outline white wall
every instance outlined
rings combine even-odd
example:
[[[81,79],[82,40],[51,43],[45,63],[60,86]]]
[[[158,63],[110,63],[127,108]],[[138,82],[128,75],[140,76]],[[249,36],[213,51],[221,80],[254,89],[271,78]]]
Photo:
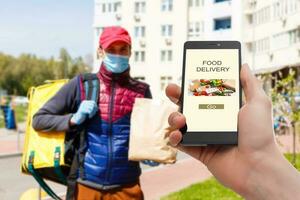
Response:
[[[133,41],[131,62],[131,73],[133,77],[140,76],[145,77],[145,81],[150,84],[154,97],[159,97],[164,96],[164,92],[161,88],[161,76],[172,76],[172,82],[179,84],[181,79],[182,62],[183,54],[183,43],[187,40],[238,40],[242,42],[242,62],[247,62],[253,70],[257,71],[266,70],[283,65],[299,63],[300,53],[300,40],[295,44],[289,44],[289,38],[288,31],[299,28],[300,22],[300,1],[296,0],[234,0],[217,3],[212,0],[204,0],[204,5],[200,3],[199,7],[189,7],[188,0],[173,0],[173,8],[172,12],[161,12],[161,0],[146,0],[146,12],[138,14],[134,13],[134,4],[138,0],[95,0],[95,5],[103,3],[114,3],[120,1],[122,5],[120,10],[116,13],[102,13],[101,6],[98,10],[95,6],[94,35],[94,56],[95,60],[94,69],[98,70],[100,61],[96,59],[96,49],[98,46],[98,37],[96,28],[112,25],[122,25],[130,32]],[[285,20],[285,25],[280,18],[273,16],[274,3],[278,1],[298,2],[297,11],[286,15],[281,14]],[[217,31],[213,30],[215,18],[231,17],[231,29],[221,30]],[[262,16],[258,14],[265,6],[270,6],[270,20],[253,25],[250,20],[255,14],[260,21]],[[168,45],[166,42],[166,38],[161,35],[161,24],[173,24],[173,35],[168,38],[172,43]],[[199,36],[189,37],[188,28],[191,22],[199,22],[201,25]],[[161,50],[173,50],[173,60],[170,62],[161,62],[160,54]],[[134,38],[134,26],[146,26],[146,36],[143,38]],[[145,62],[134,62],[134,51],[146,51],[146,58]],[[257,51],[254,55],[251,49],[255,40],[258,46],[264,46],[265,50]],[[274,40],[274,35],[287,32],[286,38],[288,38],[286,42],[278,38]],[[253,1],[256,2],[255,6],[250,6]],[[277,48],[282,42],[284,47]],[[266,13],[263,18],[268,18]],[[145,42],[145,47],[140,44]],[[116,16],[122,17],[117,20]]]

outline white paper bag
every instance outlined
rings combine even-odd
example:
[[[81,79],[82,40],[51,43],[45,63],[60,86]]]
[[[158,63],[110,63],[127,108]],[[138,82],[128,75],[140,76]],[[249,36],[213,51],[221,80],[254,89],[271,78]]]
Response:
[[[171,131],[171,129],[168,123],[168,118],[171,113],[178,111],[178,106],[177,106],[169,101],[163,100],[156,100],[141,98],[136,98],[131,117],[130,141],[129,144],[129,160],[139,161],[142,160],[151,160],[162,163],[174,163],[176,160],[177,150],[169,145],[169,140],[168,136]]]

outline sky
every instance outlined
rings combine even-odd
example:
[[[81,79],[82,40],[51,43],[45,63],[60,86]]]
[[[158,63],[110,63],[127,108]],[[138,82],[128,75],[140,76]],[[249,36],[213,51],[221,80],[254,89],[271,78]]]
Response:
[[[37,55],[39,57],[48,58],[52,56],[57,57],[59,54],[59,49],[65,47],[72,57],[85,56],[88,54],[92,54],[93,48],[93,30],[94,0],[0,0],[0,52],[11,55],[17,56],[23,53],[29,53]]]

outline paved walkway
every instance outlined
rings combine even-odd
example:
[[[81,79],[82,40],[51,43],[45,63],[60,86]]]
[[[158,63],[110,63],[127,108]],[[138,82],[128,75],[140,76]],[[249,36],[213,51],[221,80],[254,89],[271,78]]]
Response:
[[[0,128],[0,158],[3,157],[12,155],[19,154],[23,151],[24,138],[25,128],[25,123],[20,123],[22,124],[18,124],[18,130],[9,130],[4,128]]]
[[[170,165],[162,165],[158,167],[151,168],[143,167],[143,173],[141,177],[141,184],[143,189],[145,193],[146,200],[155,200],[172,192],[177,191],[194,183],[202,181],[210,177],[211,175],[204,165],[197,161],[184,154],[180,153],[179,156],[179,160],[176,164]],[[5,159],[5,156],[14,155],[20,155],[23,148],[24,134],[25,127],[21,125],[19,128],[19,134],[15,131],[9,131],[5,129],[0,129],[0,159]],[[282,152],[292,152],[292,134],[285,136],[278,136],[277,138],[279,142],[278,145]],[[298,141],[297,149],[300,153],[300,146]]]
[[[210,177],[212,175],[203,164],[196,160],[192,158],[185,158],[187,159],[179,160],[176,164],[163,166],[147,170],[142,174],[141,179],[141,185],[145,195],[145,200],[155,200],[170,193],[177,191],[190,185],[194,183],[200,182]]]

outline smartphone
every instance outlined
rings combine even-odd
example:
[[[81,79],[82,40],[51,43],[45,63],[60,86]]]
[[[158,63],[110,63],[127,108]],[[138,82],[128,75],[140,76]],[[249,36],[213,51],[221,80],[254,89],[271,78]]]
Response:
[[[241,106],[241,100],[242,96],[240,80],[241,58],[241,44],[237,41],[187,41],[184,45],[184,54],[182,76],[181,107],[181,111],[186,118],[186,126],[181,131],[183,132],[182,145],[191,146],[201,146],[218,144],[227,145],[236,145],[238,142],[238,113]]]

